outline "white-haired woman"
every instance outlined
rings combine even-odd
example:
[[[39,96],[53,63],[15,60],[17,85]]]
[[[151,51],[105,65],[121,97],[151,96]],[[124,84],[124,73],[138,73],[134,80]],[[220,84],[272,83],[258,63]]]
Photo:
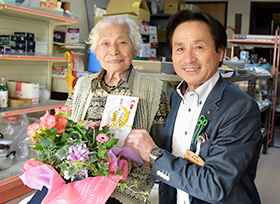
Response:
[[[132,59],[137,56],[137,51],[140,47],[142,41],[139,28],[133,20],[124,15],[106,17],[98,22],[91,32],[88,41],[91,51],[96,53],[96,56],[100,63],[102,68],[99,72],[79,78],[72,92],[67,99],[66,104],[72,111],[71,118],[75,121],[85,120],[88,124],[96,121],[101,120],[108,94],[135,96],[139,97],[139,101],[138,106],[134,120],[133,129],[145,129],[153,135],[154,140],[160,147],[161,143],[161,137],[168,112],[165,93],[162,90],[163,83],[159,80],[150,77],[142,73],[137,72],[133,67],[132,63]],[[121,182],[123,182],[130,186],[134,185],[136,180],[138,184],[136,191],[150,191],[154,184],[154,179],[149,176],[150,169],[150,165],[147,161],[144,164],[135,162],[126,180]],[[133,203],[140,204],[144,203],[144,196],[133,192],[129,189],[122,191],[118,186],[107,202],[107,204],[120,203]]]
[[[154,140],[160,145],[161,144],[160,137],[162,133],[168,111],[165,94],[162,90],[162,82],[146,75],[138,72],[133,68],[132,59],[137,56],[137,50],[141,48],[142,39],[138,27],[134,21],[125,15],[107,17],[98,22],[91,32],[88,40],[91,52],[95,52],[102,68],[99,72],[79,79],[73,91],[70,95],[66,103],[72,111],[72,119],[76,121],[83,119],[89,122],[94,122],[101,119],[108,94],[135,96],[139,96],[139,103],[134,121],[133,128],[148,130],[154,136]],[[154,181],[149,175],[150,167],[149,163],[142,164],[140,163],[134,163],[134,167],[125,181],[130,187],[137,179],[139,191],[149,191],[153,187]],[[144,199],[143,195],[135,194],[128,189],[122,192],[118,186],[107,203],[144,203]],[[85,99],[89,97],[91,97],[91,102],[87,104]]]

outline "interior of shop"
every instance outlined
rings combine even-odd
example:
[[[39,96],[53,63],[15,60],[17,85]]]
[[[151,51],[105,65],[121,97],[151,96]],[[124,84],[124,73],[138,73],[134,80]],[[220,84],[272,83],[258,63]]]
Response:
[[[255,100],[261,113],[261,129],[263,137],[263,142],[258,164],[255,182],[263,204],[277,203],[280,198],[278,191],[280,187],[280,179],[278,175],[280,150],[280,85],[279,81],[280,43],[280,2],[276,0],[265,1],[261,0],[190,0],[140,0],[136,5],[134,1],[126,0],[0,0],[0,172],[0,203],[11,204],[26,204],[36,191],[24,185],[19,177],[22,173],[21,169],[24,163],[34,155],[25,141],[28,126],[33,123],[37,123],[47,110],[54,114],[55,109],[62,107],[74,88],[79,78],[97,73],[102,68],[94,53],[90,51],[89,38],[90,33],[98,21],[108,16],[123,15],[130,17],[138,25],[142,40],[141,49],[137,51],[137,56],[132,61],[133,69],[146,74],[162,81],[168,102],[171,94],[182,80],[174,70],[171,54],[166,43],[165,30],[168,20],[172,14],[179,10],[187,9],[192,10],[203,10],[209,13],[219,20],[226,29],[227,35],[227,47],[223,62],[223,66],[219,67],[219,73],[226,81],[232,83]],[[148,200],[152,204],[158,204],[158,182],[153,187]],[[6,145],[12,147],[6,151]]]

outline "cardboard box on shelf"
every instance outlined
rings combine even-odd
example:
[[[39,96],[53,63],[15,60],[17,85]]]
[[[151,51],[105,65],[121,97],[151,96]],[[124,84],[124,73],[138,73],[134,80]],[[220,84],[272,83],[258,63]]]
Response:
[[[150,43],[150,35],[141,35],[142,41],[142,43]]]
[[[155,57],[156,59],[157,55],[156,52],[156,48],[150,48],[150,55],[151,57]]]
[[[148,43],[143,43],[141,44],[141,48],[142,49],[138,50],[137,55],[139,57],[150,57],[150,44]]]
[[[66,43],[79,43],[79,33],[80,31],[78,27],[64,25],[62,26],[55,26],[54,31],[54,37],[53,41],[55,42]]]
[[[140,17],[136,15],[130,14],[121,14],[119,15],[124,15],[129,17],[130,18],[135,21],[135,22],[139,27],[139,28],[141,27],[142,19],[140,19]],[[109,16],[114,16],[111,14],[109,15],[107,14],[103,16],[98,16],[94,17],[94,23],[95,25],[102,19]],[[118,15],[120,14],[116,14],[114,15]]]
[[[61,8],[65,11],[64,12],[67,10],[70,11],[70,8],[71,2],[63,1],[62,2]]]
[[[106,10],[106,14],[133,14],[139,16],[142,20],[150,22],[150,12],[147,4],[145,0],[141,0],[137,1],[133,0],[110,0]]]
[[[134,69],[135,69],[142,72],[152,73],[156,73],[160,74],[161,72],[161,61],[144,60],[133,60],[132,62]]]
[[[182,4],[185,2],[182,0],[165,0],[164,5],[164,13],[167,14],[171,14],[177,12],[179,10],[180,4]]]
[[[13,81],[9,80],[7,83],[8,88],[9,92],[9,97],[17,99],[30,99],[32,100],[32,104],[38,104],[39,94],[39,83],[34,83],[17,81]]]
[[[34,41],[35,39],[35,35],[34,33],[26,32],[14,32],[15,41],[26,41],[24,40]]]
[[[153,47],[158,47],[158,39],[157,34],[150,34],[150,47],[155,48]]]
[[[149,24],[149,34],[157,34],[157,25],[155,24]]]
[[[11,107],[18,107],[31,106],[32,104],[32,99],[23,99],[9,98],[8,101],[8,106]]]
[[[200,10],[201,9],[197,6],[193,4],[183,3],[184,4],[180,4],[180,10],[182,10],[186,9],[196,11]]]
[[[62,6],[62,2],[60,1],[41,1],[40,4],[40,8],[49,9],[55,11],[63,12],[63,9],[61,8]]]
[[[142,20],[141,27],[141,32],[140,33],[144,35],[149,35],[150,34],[149,31],[149,22],[143,21]]]
[[[166,38],[165,35],[166,35],[165,31],[159,30],[158,33],[158,41],[161,42],[166,42]]]

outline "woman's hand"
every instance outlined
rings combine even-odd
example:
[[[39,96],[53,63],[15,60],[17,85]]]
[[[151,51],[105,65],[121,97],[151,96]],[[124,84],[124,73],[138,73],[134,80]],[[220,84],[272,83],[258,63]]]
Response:
[[[124,147],[129,147],[133,149],[137,150],[143,160],[149,162],[149,158],[150,150],[153,148],[157,147],[153,140],[149,134],[146,130],[137,129],[133,129],[128,135],[124,142]]]

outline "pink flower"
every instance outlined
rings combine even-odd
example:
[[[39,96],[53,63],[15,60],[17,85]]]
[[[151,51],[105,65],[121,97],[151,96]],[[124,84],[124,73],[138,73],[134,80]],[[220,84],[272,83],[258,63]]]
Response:
[[[40,117],[40,126],[44,129],[46,129],[46,123],[45,125],[46,121],[46,118],[51,115],[49,113],[47,109],[46,112],[44,116]]]
[[[56,107],[55,112],[58,113],[71,112],[68,107],[64,105],[65,106],[62,106],[61,108],[57,108]]]
[[[45,120],[45,125],[47,129],[51,129],[56,126],[57,118],[55,116],[51,115],[49,115]]]
[[[32,139],[34,145],[35,144],[36,144],[38,140],[38,134],[37,132],[40,128],[41,127],[39,123],[34,123],[32,124],[27,127],[28,132],[27,130],[27,134],[29,137],[24,140]]]
[[[95,125],[96,127],[100,126],[100,121],[96,121],[96,122],[88,124],[85,128],[87,131],[89,128],[90,126],[93,130]]]
[[[93,123],[93,126],[97,126],[96,127],[100,126],[101,121],[100,123],[100,121],[97,121]]]
[[[65,127],[68,122],[69,121],[65,118],[62,118],[58,120],[56,124],[57,132],[59,134],[64,132],[65,131]]]
[[[68,107],[69,106],[64,106],[66,105],[63,106],[60,108],[61,112],[71,112]]]
[[[30,124],[27,128],[28,132],[27,130],[27,135],[31,137],[32,137],[37,135],[36,131],[40,128],[40,124],[38,123],[32,123],[34,124]]]
[[[101,133],[97,135],[96,140],[99,142],[104,143],[108,141],[110,139],[109,136],[104,133]]]

